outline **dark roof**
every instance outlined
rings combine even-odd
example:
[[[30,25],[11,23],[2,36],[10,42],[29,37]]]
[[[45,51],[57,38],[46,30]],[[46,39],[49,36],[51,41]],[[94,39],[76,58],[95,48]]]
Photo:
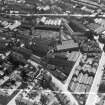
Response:
[[[13,50],[21,54],[25,57],[30,57],[32,55],[32,51],[29,49],[23,47],[17,48],[19,47],[14,47]]]
[[[36,29],[49,30],[59,31],[60,29],[60,27],[59,26],[51,25],[35,25],[35,29]]]
[[[84,26],[86,25],[81,24],[83,23],[75,19],[73,19],[71,20],[70,21],[69,25],[71,26],[73,30],[75,29],[79,29],[77,30],[84,32],[88,31],[90,30],[86,27]]]

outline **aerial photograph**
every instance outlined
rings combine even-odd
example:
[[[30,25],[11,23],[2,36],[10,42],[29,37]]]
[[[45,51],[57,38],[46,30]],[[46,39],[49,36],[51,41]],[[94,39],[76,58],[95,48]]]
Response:
[[[0,105],[105,105],[105,0],[0,0]]]

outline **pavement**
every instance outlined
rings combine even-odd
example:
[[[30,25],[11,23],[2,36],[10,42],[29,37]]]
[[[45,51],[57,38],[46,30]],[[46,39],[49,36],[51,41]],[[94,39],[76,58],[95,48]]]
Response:
[[[18,95],[23,91],[21,89],[17,94],[7,105],[16,105],[15,100]]]

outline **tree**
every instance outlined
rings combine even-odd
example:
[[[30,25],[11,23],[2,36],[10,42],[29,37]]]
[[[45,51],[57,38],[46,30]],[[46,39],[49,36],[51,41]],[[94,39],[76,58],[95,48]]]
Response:
[[[41,95],[41,99],[40,100],[42,104],[43,105],[47,105],[48,97],[46,95],[42,94]]]
[[[59,103],[55,101],[52,105],[61,105]]]

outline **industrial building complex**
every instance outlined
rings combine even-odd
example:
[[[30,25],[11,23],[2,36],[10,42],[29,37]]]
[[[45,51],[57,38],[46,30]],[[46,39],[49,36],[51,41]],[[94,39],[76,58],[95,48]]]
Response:
[[[105,105],[105,1],[103,0],[0,0],[0,105]]]

